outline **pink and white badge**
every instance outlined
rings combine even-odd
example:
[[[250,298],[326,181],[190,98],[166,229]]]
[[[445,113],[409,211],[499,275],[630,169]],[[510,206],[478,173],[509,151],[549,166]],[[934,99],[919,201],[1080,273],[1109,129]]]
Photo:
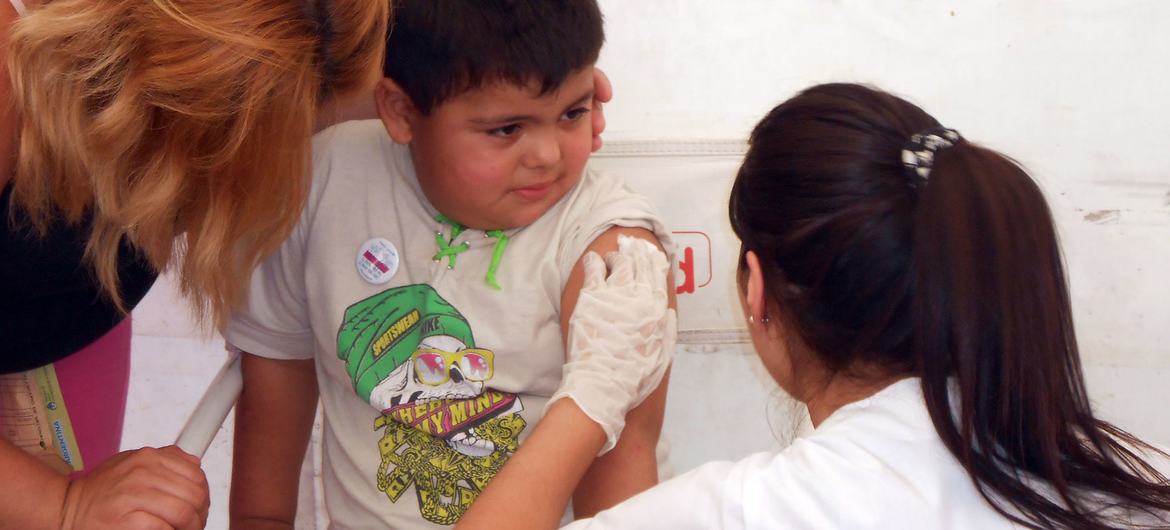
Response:
[[[397,250],[391,242],[383,238],[374,238],[365,242],[361,247],[356,258],[356,265],[358,273],[366,282],[377,285],[389,282],[398,271],[399,263],[399,255]]]

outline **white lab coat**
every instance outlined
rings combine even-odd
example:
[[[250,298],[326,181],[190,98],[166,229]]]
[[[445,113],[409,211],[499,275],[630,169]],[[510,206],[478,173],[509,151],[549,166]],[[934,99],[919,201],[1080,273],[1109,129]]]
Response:
[[[980,496],[966,472],[939,439],[927,412],[917,377],[898,381],[870,398],[841,407],[812,432],[779,453],[759,453],[737,462],[713,462],[668,481],[590,519],[579,520],[565,528],[576,530],[631,529],[865,529],[870,528],[987,530],[1017,528]]]

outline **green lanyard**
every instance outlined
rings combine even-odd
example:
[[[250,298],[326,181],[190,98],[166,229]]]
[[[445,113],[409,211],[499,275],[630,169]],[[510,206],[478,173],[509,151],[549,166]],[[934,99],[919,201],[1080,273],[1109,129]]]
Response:
[[[457,256],[470,248],[469,241],[459,245],[452,245],[456,238],[466,230],[463,226],[441,214],[434,216],[437,222],[450,226],[450,237],[445,237],[442,231],[436,231],[435,238],[439,250],[433,257],[434,261],[439,262],[446,258],[448,262],[448,268],[454,271]],[[496,277],[501,261],[509,240],[504,230],[485,230],[485,236],[496,239],[491,260],[485,278],[485,284],[497,290],[501,289]]]

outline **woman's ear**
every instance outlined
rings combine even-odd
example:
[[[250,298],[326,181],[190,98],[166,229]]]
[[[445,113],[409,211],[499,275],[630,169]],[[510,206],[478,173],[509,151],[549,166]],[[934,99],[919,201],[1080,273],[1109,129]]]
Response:
[[[392,140],[400,144],[408,144],[413,137],[411,124],[418,112],[410,98],[400,86],[390,78],[382,78],[375,89],[375,102],[378,115]]]
[[[760,261],[756,253],[750,250],[745,253],[746,277],[746,287],[744,295],[744,301],[750,322],[761,324],[768,322],[765,281]]]

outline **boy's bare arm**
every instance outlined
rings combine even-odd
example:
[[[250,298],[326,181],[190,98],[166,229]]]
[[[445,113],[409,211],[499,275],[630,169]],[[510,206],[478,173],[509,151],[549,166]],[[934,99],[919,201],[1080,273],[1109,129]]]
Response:
[[[573,495],[574,515],[578,518],[591,516],[656,484],[658,476],[656,450],[661,431],[665,407],[669,375],[669,370],[657,389],[642,403],[627,414],[625,427],[617,444],[613,449],[594,461],[578,485]],[[624,235],[650,241],[661,249],[661,244],[653,233],[645,229],[614,227],[602,234],[586,249],[602,255],[618,250],[618,236]],[[569,336],[569,322],[583,282],[584,272],[579,262],[569,277],[562,298],[561,326],[565,337]],[[673,277],[667,277],[669,307],[676,308]]]
[[[236,421],[229,511],[232,528],[265,529],[293,529],[295,519],[300,471],[310,436],[318,396],[315,367],[312,360],[275,360],[242,353],[243,389],[236,407]]]

